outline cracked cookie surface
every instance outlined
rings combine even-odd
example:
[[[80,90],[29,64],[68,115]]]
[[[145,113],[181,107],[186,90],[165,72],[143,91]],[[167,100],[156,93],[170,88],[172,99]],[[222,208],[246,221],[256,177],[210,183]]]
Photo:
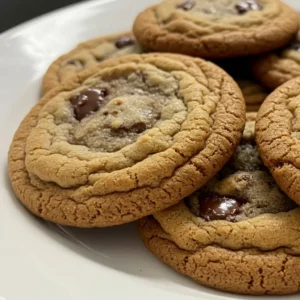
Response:
[[[257,134],[257,142],[264,163],[270,170],[272,174],[283,191],[293,200],[300,204],[300,166],[299,162],[300,140],[300,124],[299,109],[300,79],[296,78],[282,85],[271,94],[267,98],[261,107],[258,116],[258,121],[256,126]]]
[[[260,159],[254,140],[254,118],[252,113],[246,125],[242,141],[235,154],[225,167],[205,186],[178,204],[166,210],[155,213],[153,217],[148,217],[139,221],[138,225],[140,234],[149,250],[177,271],[191,278],[204,285],[229,292],[245,294],[287,294],[299,292],[300,282],[297,275],[300,269],[300,208],[282,192]]]
[[[252,71],[256,78],[265,86],[271,89],[275,89],[282,84],[292,79],[300,76],[300,32],[298,32],[297,36],[293,42],[292,42],[284,48],[258,58],[253,62],[252,67]]]
[[[175,204],[211,179],[231,156],[239,142],[244,124],[245,108],[244,101],[236,83],[222,70],[213,64],[202,60],[179,55],[165,54],[147,54],[126,56],[106,61],[79,74],[66,84],[52,90],[34,107],[21,124],[14,137],[9,153],[9,174],[14,189],[18,197],[29,210],[38,216],[57,223],[82,227],[107,226],[120,224],[132,221]]]
[[[291,40],[298,30],[298,14],[280,1],[276,0],[204,0],[167,0],[145,10],[136,19],[133,28],[134,33],[138,41],[147,48],[158,51],[174,52],[209,58],[224,58],[251,55],[267,52],[283,46]]]
[[[142,53],[143,51],[142,47],[137,43],[132,33],[130,32],[123,32],[117,34],[96,38],[87,41],[79,44],[78,46],[69,52],[61,56],[52,63],[44,76],[42,85],[44,94],[53,88],[68,80],[79,72],[98,63],[99,63],[106,59],[123,56],[129,54]]]

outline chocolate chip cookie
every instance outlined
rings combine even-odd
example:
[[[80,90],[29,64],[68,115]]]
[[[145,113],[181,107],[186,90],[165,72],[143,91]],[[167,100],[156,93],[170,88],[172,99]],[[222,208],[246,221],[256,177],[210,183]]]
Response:
[[[288,194],[290,198],[300,204],[300,175],[299,166],[300,137],[299,133],[300,129],[299,103],[300,85],[300,79],[296,78],[282,85],[269,96],[262,105],[258,115],[258,120],[256,128],[257,132],[257,142],[263,159],[265,164],[270,170],[272,174],[283,191]]]
[[[300,281],[298,275],[300,271],[300,208],[282,192],[269,172],[264,166],[258,153],[254,138],[254,120],[247,122],[242,141],[233,157],[225,167],[205,186],[175,206],[146,218],[140,220],[138,225],[140,234],[146,245],[155,255],[177,271],[191,278],[204,285],[229,292],[244,294],[287,294],[299,292]]]
[[[78,45],[76,48],[55,60],[48,69],[43,79],[43,92],[44,94],[53,88],[56,87],[81,71],[98,63],[106,59],[131,54],[144,52],[142,48],[136,41],[131,32],[124,32],[116,34],[89,40]]]
[[[164,54],[140,54],[111,59],[80,73],[67,83],[47,93],[30,112],[21,124],[14,137],[9,153],[9,175],[16,195],[31,212],[43,218],[60,224],[87,227],[116,225],[135,220],[175,204],[210,180],[222,167],[231,156],[239,142],[245,122],[245,107],[243,98],[237,85],[223,70],[209,62],[180,55]]]
[[[270,89],[274,89],[287,81],[296,77],[300,76],[300,31],[294,41],[290,43],[284,48],[258,58],[254,61],[252,65],[252,69],[253,73],[262,84]]]
[[[285,45],[292,40],[299,27],[297,13],[280,1],[276,0],[168,0],[147,9],[138,16],[134,24],[133,31],[138,41],[144,46],[152,50],[181,53],[208,58],[225,58],[258,54],[270,51]]]

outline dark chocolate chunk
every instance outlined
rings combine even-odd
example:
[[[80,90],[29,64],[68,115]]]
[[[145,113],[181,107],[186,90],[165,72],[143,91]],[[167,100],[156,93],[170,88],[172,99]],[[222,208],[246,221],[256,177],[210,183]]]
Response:
[[[241,212],[240,208],[246,201],[232,197],[222,196],[216,194],[210,193],[205,193],[203,192],[198,195],[199,207],[199,217],[203,217],[206,221],[221,220],[234,221],[236,216]]]
[[[253,10],[255,11],[260,10],[262,9],[261,5],[260,5],[254,0],[247,0],[243,1],[239,1],[235,6],[235,8],[239,14],[244,14],[249,11]]]
[[[141,122],[137,123],[130,128],[130,131],[135,133],[139,133],[138,134],[143,132],[147,129],[146,124],[142,123],[144,122]]]
[[[194,7],[196,3],[195,0],[188,0],[183,3],[177,6],[177,8],[182,9],[186,11],[190,10]]]
[[[115,46],[119,49],[121,49],[128,46],[133,45],[135,42],[134,38],[133,38],[129,36],[122,36],[124,37],[119,37],[115,42]]]
[[[87,88],[89,89],[84,90],[75,96],[71,99],[71,103],[73,107],[74,111],[75,118],[79,121],[97,111],[104,105],[104,99],[107,94],[107,93],[106,89],[91,88]]]

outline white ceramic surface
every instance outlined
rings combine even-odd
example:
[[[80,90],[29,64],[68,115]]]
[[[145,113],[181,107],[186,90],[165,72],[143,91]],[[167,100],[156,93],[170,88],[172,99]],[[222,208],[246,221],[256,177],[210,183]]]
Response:
[[[156,0],[98,0],[84,3],[66,8],[33,20],[8,31],[0,36],[0,171],[0,300],[59,300],[138,299],[149,300],[168,299],[177,300],[200,299],[214,300],[237,299],[249,300],[278,299],[278,297],[250,297],[227,294],[199,286],[192,281],[174,272],[155,258],[147,251],[139,240],[133,224],[105,229],[93,229],[89,230],[60,227],[40,220],[34,217],[25,210],[15,197],[11,189],[7,174],[7,151],[14,132],[24,116],[39,98],[41,81],[42,76],[47,67],[54,58],[75,46],[78,42],[101,35],[129,29],[136,14],[145,7],[158,1]],[[290,0],[289,3],[300,9],[300,0]],[[286,300],[299,299],[300,295],[281,298]]]

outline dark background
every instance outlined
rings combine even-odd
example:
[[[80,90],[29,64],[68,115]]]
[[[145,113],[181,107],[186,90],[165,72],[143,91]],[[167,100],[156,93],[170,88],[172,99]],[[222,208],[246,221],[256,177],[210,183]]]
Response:
[[[0,33],[16,25],[40,15],[58,8],[75,3],[83,1],[84,0],[0,0]]]

